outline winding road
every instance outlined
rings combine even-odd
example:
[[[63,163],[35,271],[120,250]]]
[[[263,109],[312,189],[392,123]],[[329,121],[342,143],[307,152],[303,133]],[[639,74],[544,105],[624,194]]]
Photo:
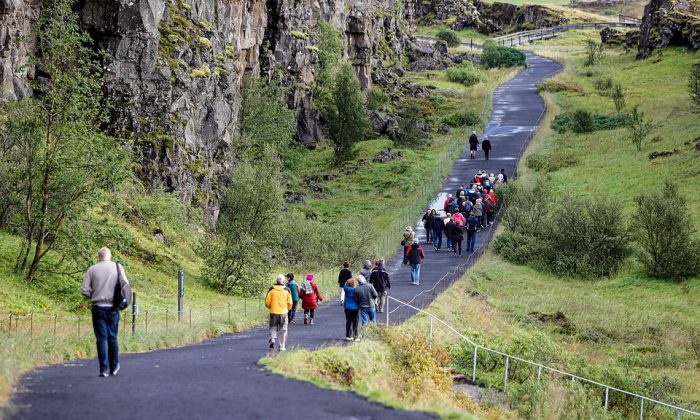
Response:
[[[258,360],[267,354],[267,329],[262,327],[184,347],[137,354],[124,354],[121,358],[122,368],[118,376],[106,379],[97,378],[96,360],[80,360],[36,369],[26,374],[18,383],[9,405],[0,417],[11,419],[104,419],[117,418],[149,419],[296,418],[324,419],[329,418],[432,418],[431,414],[396,410],[368,400],[354,393],[321,389],[307,382],[284,378],[266,371],[258,365]],[[561,66],[553,61],[527,52],[527,68],[495,91],[493,98],[493,113],[485,132],[492,141],[491,161],[484,161],[481,151],[478,159],[470,160],[468,150],[459,156],[433,205],[439,208],[447,193],[453,193],[459,185],[464,184],[479,170],[497,173],[503,168],[509,174],[513,174],[519,157],[535,131],[544,112],[544,102],[537,92],[535,83],[560,71]],[[459,262],[464,263],[468,256],[457,258],[445,251],[436,252],[426,245],[427,258],[421,269],[421,286],[411,286],[408,266],[402,266],[399,251],[391,258],[388,265],[392,280],[391,295],[406,302],[422,290],[430,289]],[[344,315],[337,299],[322,306],[317,313],[316,326],[290,325],[287,347],[312,349],[331,344],[344,344]],[[483,248],[490,236],[482,233],[477,236],[477,248]],[[417,224],[421,240],[425,239],[422,227]]]

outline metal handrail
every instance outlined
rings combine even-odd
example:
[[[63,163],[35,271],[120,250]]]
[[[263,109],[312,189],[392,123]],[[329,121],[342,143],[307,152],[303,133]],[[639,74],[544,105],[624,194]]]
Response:
[[[489,348],[475,342],[460,332],[454,327],[431,313],[395,298],[391,296],[387,296],[388,299],[426,315],[431,319],[438,322],[474,347],[474,365],[472,382],[475,382],[476,376],[476,369],[477,353],[479,349],[502,356],[506,358],[506,367],[509,359],[514,360],[534,366],[538,368],[538,381],[540,380],[542,370],[550,371],[575,380],[592,384],[601,387],[605,389],[605,408],[608,409],[608,399],[609,391],[611,390],[636,398],[640,398],[640,419],[643,419],[644,409],[644,401],[661,405],[676,411],[677,418],[680,418],[680,412],[700,417],[700,412],[698,412],[628,391],[609,385],[573,374],[516,356]],[[508,375],[508,370],[506,368],[504,385],[507,381]],[[389,311],[387,311],[386,322],[389,326]],[[432,334],[432,321],[431,323],[431,336]]]

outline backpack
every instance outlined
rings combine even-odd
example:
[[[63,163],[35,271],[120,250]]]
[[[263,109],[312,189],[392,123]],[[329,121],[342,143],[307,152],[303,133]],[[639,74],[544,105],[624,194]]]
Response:
[[[115,262],[116,267],[117,271],[117,281],[115,287],[113,298],[113,309],[120,311],[122,311],[128,307],[131,296],[131,292],[130,285],[122,277],[120,268],[119,264]]]

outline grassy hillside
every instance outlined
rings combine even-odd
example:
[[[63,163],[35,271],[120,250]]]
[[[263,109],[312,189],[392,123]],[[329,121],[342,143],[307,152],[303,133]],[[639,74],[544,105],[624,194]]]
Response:
[[[429,310],[484,345],[554,366],[628,390],[698,410],[700,406],[700,316],[700,278],[678,282],[649,278],[635,259],[630,257],[616,276],[597,280],[562,278],[529,267],[512,264],[489,251],[466,275],[432,304]],[[700,227],[700,159],[695,145],[700,141],[700,118],[691,112],[685,84],[691,64],[700,61],[700,54],[681,49],[667,49],[642,62],[618,49],[608,50],[601,62],[593,66],[583,66],[585,39],[597,39],[597,33],[577,32],[534,46],[535,51],[564,61],[565,71],[543,86],[548,112],[520,167],[521,177],[527,182],[550,182],[558,194],[595,197],[619,203],[620,211],[629,216],[634,206],[631,198],[642,192],[660,188],[667,177],[675,179],[688,199],[695,227]],[[611,402],[614,412],[601,411],[601,390],[549,379],[538,386],[529,370],[517,366],[520,375],[511,381],[507,395],[495,395],[487,390],[483,396],[486,406],[505,402],[516,408],[518,417],[570,418],[639,417],[639,402],[612,395]],[[625,129],[600,131],[590,134],[557,133],[548,126],[556,114],[583,109],[609,114],[615,113],[611,98],[594,87],[608,76],[625,87],[628,109],[636,105],[659,125],[637,153]],[[471,375],[471,349],[456,345],[456,337],[444,329],[436,328],[434,343],[450,355],[451,363],[466,374]],[[488,388],[503,386],[503,365],[500,359],[480,368],[479,381]],[[394,332],[410,337],[425,337],[429,328],[425,317],[416,317]],[[329,380],[325,372],[297,366],[291,373],[284,360],[268,364],[276,371]],[[657,407],[645,413],[652,418],[672,418],[675,414]],[[668,157],[649,159],[651,151],[676,151]],[[385,345],[381,339],[363,345],[375,350]],[[543,159],[555,165],[533,165]],[[365,388],[351,387],[361,393],[368,394]],[[546,316],[561,312],[554,320]]]

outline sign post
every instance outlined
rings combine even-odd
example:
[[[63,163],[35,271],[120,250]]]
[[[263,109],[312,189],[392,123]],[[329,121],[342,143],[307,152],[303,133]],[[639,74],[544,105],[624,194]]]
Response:
[[[184,306],[184,289],[185,273],[183,269],[180,269],[178,273],[178,321],[182,321]]]

